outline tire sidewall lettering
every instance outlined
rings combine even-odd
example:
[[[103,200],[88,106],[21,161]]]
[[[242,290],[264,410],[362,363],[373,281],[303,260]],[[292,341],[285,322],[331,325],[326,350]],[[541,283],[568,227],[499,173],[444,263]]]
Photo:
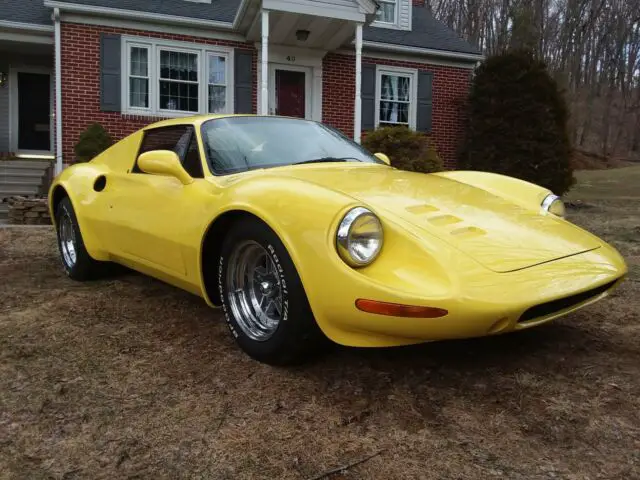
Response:
[[[225,279],[227,273],[226,258],[224,254],[219,257],[217,279],[219,292],[221,300],[221,306],[225,320],[233,336],[237,339],[240,337],[250,339],[236,327],[236,321],[229,305],[229,298],[230,292],[227,291]],[[288,321],[289,306],[288,291],[284,269],[274,247],[270,243],[266,243],[266,251],[276,267],[277,273],[277,280],[282,292],[282,316],[281,321],[284,322]]]
[[[267,243],[267,249],[276,267],[278,275],[278,283],[281,289],[283,302],[283,309],[281,322],[282,320],[284,322],[288,320],[288,312],[289,308],[288,301],[288,293],[284,269],[277,254],[273,245]]]

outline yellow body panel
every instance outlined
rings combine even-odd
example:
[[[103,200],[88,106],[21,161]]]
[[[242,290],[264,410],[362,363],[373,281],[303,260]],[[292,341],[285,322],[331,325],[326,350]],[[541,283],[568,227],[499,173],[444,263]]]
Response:
[[[205,177],[186,185],[172,177],[131,172],[143,136],[140,130],[88,163],[71,166],[54,180],[50,193],[51,209],[64,188],[75,209],[86,248],[94,259],[116,261],[196,294],[212,304],[203,282],[203,270],[217,265],[202,265],[202,243],[209,228],[224,212],[245,211],[259,218],[279,236],[296,266],[317,323],[328,338],[340,344],[356,346],[387,346],[494,334],[536,326],[605,296],[610,289],[572,306],[525,322],[517,322],[523,313],[531,307],[619,281],[627,271],[621,255],[603,241],[567,221],[540,211],[540,202],[550,192],[540,187],[508,177],[478,172],[450,172],[428,175],[398,171],[385,165],[357,163],[314,164],[271,168],[223,176],[211,176],[204,160],[204,148],[199,142]],[[366,206],[381,218],[386,240],[379,258],[366,268],[354,269],[346,265],[336,253],[335,236],[338,224],[350,207]],[[449,315],[437,319],[401,318],[364,313],[354,307],[357,298],[446,309]],[[214,116],[172,119],[152,126],[192,123],[198,132],[200,124]],[[98,193],[92,186],[99,176],[106,176],[106,188]]]

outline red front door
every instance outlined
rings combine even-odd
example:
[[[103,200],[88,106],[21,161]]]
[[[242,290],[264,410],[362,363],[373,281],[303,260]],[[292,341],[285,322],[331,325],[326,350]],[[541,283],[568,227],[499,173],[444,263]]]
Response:
[[[306,102],[305,93],[305,72],[283,70],[275,70],[275,77],[276,115],[305,118],[305,106]]]

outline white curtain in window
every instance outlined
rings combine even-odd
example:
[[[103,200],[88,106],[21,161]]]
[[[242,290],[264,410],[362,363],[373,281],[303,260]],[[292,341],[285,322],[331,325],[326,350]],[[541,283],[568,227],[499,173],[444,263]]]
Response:
[[[381,22],[391,23],[395,23],[396,0],[378,0],[379,8],[377,12],[377,20]]]
[[[381,77],[380,114],[380,123],[399,124],[409,124],[410,85],[410,78],[405,76],[390,75],[384,74]]]

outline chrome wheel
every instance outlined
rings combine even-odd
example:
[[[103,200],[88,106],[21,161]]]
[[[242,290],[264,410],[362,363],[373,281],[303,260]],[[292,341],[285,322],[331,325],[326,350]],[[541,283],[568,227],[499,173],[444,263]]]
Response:
[[[59,235],[60,249],[65,263],[69,268],[73,268],[76,264],[77,258],[76,242],[75,233],[72,221],[68,213],[64,212],[60,219],[59,228]]]
[[[265,341],[274,335],[282,318],[283,308],[283,299],[280,278],[275,264],[271,256],[261,245],[253,241],[246,241],[236,246],[229,259],[226,278],[229,306],[232,314],[239,326],[248,337],[256,341]]]

